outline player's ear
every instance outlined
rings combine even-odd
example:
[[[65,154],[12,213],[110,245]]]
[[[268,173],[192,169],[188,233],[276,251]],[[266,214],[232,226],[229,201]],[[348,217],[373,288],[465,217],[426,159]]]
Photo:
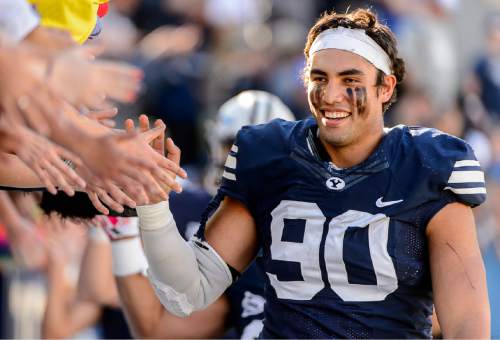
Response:
[[[378,92],[378,93],[381,99],[384,103],[389,101],[392,96],[393,93],[397,82],[397,80],[395,76],[391,74],[392,75],[384,75],[382,81],[383,82],[379,85]]]

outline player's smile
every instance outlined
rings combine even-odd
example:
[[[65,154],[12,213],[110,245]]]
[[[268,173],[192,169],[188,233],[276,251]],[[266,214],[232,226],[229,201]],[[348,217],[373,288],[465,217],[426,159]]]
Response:
[[[352,120],[352,112],[336,109],[320,109],[319,111],[321,115],[321,122],[325,127],[334,128],[344,124],[345,123],[350,120]]]

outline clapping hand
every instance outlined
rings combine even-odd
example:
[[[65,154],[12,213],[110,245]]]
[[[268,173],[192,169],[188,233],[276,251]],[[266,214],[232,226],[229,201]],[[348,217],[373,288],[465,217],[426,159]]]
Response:
[[[156,135],[156,138],[150,139],[150,146],[156,153],[155,159],[167,159],[171,167],[170,169],[165,168],[167,177],[161,176],[161,177],[153,175],[155,179],[161,186],[163,192],[167,195],[172,190],[179,192],[183,191],[181,185],[175,181],[176,176],[178,175],[183,178],[187,178],[187,174],[179,166],[180,162],[181,150],[176,146],[171,138],[165,139],[165,124],[160,120],[155,120],[155,126],[152,130],[149,125],[149,120],[147,116],[141,115],[139,118],[139,130],[146,136],[154,136],[150,133],[156,129],[161,128],[162,133]],[[155,203],[167,199],[165,195],[149,195],[149,202],[142,202],[137,204]],[[127,131],[134,131],[135,127],[134,121],[130,119],[125,121],[125,126]],[[183,171],[176,171],[177,168]],[[165,150],[167,154],[165,158]]]

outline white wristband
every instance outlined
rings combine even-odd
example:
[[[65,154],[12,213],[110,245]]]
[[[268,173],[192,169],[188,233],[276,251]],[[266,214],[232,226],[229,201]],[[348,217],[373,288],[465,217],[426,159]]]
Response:
[[[170,213],[169,205],[168,201],[164,201],[151,205],[139,206],[136,207],[137,213],[139,217],[139,225],[140,229],[145,230],[156,230],[161,228],[165,228],[165,226],[171,226],[175,227],[175,223],[171,211]]]
[[[140,273],[145,273],[148,267],[148,263],[143,250],[141,242],[139,237],[132,238],[120,240],[111,242],[112,254],[112,270],[114,275],[120,277]]]

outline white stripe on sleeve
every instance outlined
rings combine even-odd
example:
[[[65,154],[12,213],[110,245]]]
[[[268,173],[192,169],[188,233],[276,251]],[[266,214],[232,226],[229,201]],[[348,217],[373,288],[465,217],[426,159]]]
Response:
[[[454,167],[456,168],[460,167],[475,166],[479,167],[480,165],[480,163],[478,161],[474,160],[461,160],[463,161],[459,161],[455,162]]]
[[[226,171],[224,171],[222,176],[227,179],[230,180],[236,181],[234,180],[236,180],[236,176],[233,174]]]
[[[228,155],[228,156],[225,163],[225,167],[227,167],[231,169],[236,169],[236,162],[237,162],[235,157],[230,155]]]
[[[470,188],[459,188],[445,187],[445,190],[450,190],[455,193],[458,194],[486,194],[486,188],[482,187]]]
[[[449,184],[456,183],[468,183],[472,182],[474,183],[479,182],[483,183],[484,181],[484,173],[481,171],[453,171],[450,176],[449,180],[448,181]]]

